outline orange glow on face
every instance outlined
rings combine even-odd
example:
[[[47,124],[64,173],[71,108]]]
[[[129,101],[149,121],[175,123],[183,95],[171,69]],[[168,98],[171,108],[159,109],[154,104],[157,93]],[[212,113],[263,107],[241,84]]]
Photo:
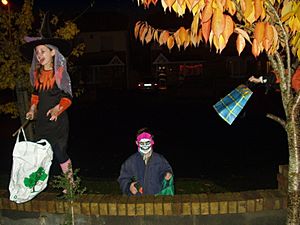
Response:
[[[6,0],[1,0],[2,4],[4,5],[8,5],[8,1]]]

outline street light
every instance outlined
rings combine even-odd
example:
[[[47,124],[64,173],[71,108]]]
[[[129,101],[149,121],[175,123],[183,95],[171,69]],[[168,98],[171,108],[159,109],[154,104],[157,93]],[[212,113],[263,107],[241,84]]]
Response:
[[[11,42],[11,18],[10,5],[8,0],[1,0],[2,4],[6,6],[7,6],[8,10],[8,16],[9,30],[8,28],[9,34],[9,39]]]

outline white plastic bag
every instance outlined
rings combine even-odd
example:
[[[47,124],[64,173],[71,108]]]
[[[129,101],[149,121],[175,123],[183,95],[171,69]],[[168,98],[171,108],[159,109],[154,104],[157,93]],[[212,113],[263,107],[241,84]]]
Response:
[[[46,188],[49,176],[49,172],[52,162],[53,156],[53,152],[51,146],[47,140],[43,139],[37,142],[33,142],[27,141],[23,128],[19,130],[13,152],[13,162],[10,181],[9,186],[10,196],[10,200],[19,203],[23,203],[29,201],[37,195]],[[19,138],[21,131],[24,137],[24,141],[19,141]]]

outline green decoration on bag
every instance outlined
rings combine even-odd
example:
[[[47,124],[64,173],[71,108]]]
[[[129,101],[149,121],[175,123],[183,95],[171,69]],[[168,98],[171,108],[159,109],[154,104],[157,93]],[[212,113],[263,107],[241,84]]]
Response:
[[[25,178],[24,180],[24,184],[26,187],[33,188],[33,192],[35,191],[34,188],[36,185],[38,181],[43,181],[47,178],[47,174],[45,172],[44,168],[40,167],[39,167],[37,171],[32,173],[33,174],[30,174],[29,178]]]
[[[161,191],[154,196],[163,195],[171,195],[173,196],[175,192],[174,189],[174,183],[173,176],[169,179],[171,180],[168,180],[164,179],[162,183],[163,183],[162,187],[163,186]]]

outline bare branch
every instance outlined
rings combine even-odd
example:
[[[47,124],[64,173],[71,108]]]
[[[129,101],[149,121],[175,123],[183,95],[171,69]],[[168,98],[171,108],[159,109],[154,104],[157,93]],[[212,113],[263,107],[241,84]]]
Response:
[[[285,121],[279,117],[269,113],[266,115],[266,117],[271,119],[277,122],[285,129],[286,127],[286,121]]]

